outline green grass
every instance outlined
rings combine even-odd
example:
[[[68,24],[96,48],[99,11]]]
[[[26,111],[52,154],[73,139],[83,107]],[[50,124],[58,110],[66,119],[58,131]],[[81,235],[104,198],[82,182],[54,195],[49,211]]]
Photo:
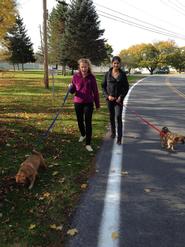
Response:
[[[45,140],[41,137],[46,131],[59,110],[71,79],[70,76],[63,77],[58,75],[55,79],[55,87],[53,93],[52,83],[50,80],[50,89],[45,89],[42,80],[43,76],[42,72],[28,72],[9,72],[0,74],[0,167],[0,217],[1,221],[0,230],[1,247],[28,246],[62,246],[66,236],[66,232],[70,226],[68,224],[70,216],[75,206],[78,202],[79,196],[84,190],[81,185],[86,184],[91,173],[95,171],[93,163],[95,155],[100,146],[108,124],[108,119],[107,108],[101,92],[100,84],[102,80],[102,76],[98,75],[97,80],[99,85],[101,100],[101,110],[93,113],[93,134],[92,145],[95,151],[92,154],[85,151],[84,144],[78,143],[79,133],[73,107],[72,96],[70,95],[58,118],[52,131]],[[32,190],[30,192],[27,188],[16,186],[14,177],[21,163],[33,148],[41,151],[48,165],[48,170],[40,172],[38,177]],[[60,226],[58,230],[50,228],[52,225]],[[134,80],[138,79],[134,76]]]

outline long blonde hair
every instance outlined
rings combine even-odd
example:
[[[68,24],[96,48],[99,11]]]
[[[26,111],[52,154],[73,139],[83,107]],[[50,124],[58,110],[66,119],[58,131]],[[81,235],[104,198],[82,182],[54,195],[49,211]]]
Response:
[[[80,58],[78,61],[78,66],[80,66],[80,63],[84,63],[88,65],[88,71],[91,75],[92,73],[92,68],[91,61],[89,59],[85,58]]]

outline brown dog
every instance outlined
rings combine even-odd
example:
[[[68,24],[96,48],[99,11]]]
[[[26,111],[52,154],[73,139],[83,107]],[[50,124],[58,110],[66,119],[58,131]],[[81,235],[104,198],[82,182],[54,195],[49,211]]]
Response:
[[[185,136],[181,135],[180,135],[176,133],[171,132],[167,127],[163,127],[160,134],[161,144],[162,147],[170,150],[174,151],[174,148],[177,143],[181,143],[184,144],[185,142]]]
[[[32,189],[33,186],[35,181],[36,177],[37,176],[39,167],[47,168],[43,157],[41,153],[34,150],[33,150],[31,155],[20,165],[20,168],[15,178],[16,178],[16,182],[20,184],[26,184],[28,180],[29,184],[29,189]]]

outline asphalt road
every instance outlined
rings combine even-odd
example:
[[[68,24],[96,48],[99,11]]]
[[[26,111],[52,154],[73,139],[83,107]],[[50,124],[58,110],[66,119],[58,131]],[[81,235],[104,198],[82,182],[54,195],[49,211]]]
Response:
[[[76,210],[71,224],[71,228],[76,228],[79,232],[74,236],[69,238],[65,245],[67,247],[185,247],[185,145],[178,144],[176,148],[176,152],[171,152],[161,149],[159,139],[159,133],[144,122],[132,112],[135,111],[148,121],[160,128],[166,126],[172,131],[178,132],[185,135],[185,78],[182,76],[152,76],[145,79],[137,84],[132,90],[129,96],[127,104],[127,108],[124,119],[124,133],[123,144],[119,149],[115,143],[109,138],[109,132],[107,135],[96,159],[96,175],[90,178],[88,190],[82,195],[81,202]]]

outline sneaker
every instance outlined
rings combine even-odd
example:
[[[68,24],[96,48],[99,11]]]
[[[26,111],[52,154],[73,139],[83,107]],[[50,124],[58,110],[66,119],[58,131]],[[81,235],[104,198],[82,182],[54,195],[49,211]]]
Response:
[[[115,133],[112,133],[111,136],[112,139],[116,138],[115,137]]]
[[[118,139],[117,142],[118,145],[121,145],[121,140]]]
[[[92,152],[93,150],[91,146],[90,145],[86,145],[85,147],[87,151]]]
[[[84,141],[86,137],[84,136],[80,136],[78,143],[79,142],[83,142]]]

